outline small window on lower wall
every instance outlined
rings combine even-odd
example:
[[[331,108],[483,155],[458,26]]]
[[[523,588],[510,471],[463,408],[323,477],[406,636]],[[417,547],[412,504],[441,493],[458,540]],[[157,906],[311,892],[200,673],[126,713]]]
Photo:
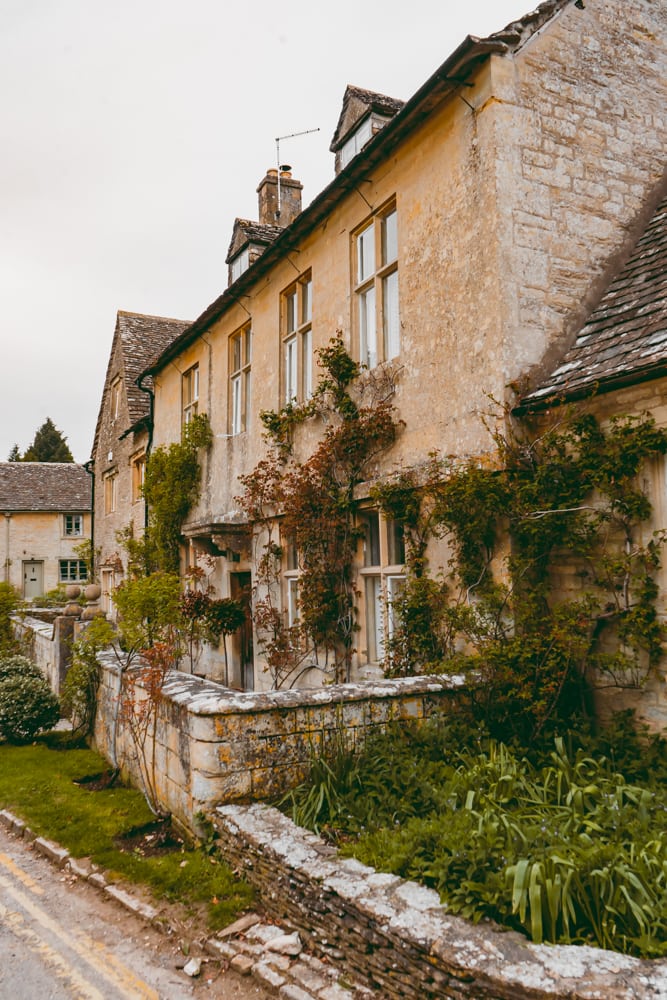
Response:
[[[136,503],[143,499],[143,489],[145,480],[146,458],[145,453],[133,458],[131,463],[132,479],[132,502]]]
[[[369,664],[382,664],[390,651],[388,645],[394,634],[397,623],[396,605],[400,598],[405,583],[405,547],[402,527],[398,522],[385,518],[377,509],[362,509],[357,516],[360,530],[359,574],[363,583],[362,594],[363,617],[362,628],[366,640],[362,655]]]
[[[85,561],[74,559],[61,559],[59,562],[59,583],[77,583],[87,581],[87,569]]]

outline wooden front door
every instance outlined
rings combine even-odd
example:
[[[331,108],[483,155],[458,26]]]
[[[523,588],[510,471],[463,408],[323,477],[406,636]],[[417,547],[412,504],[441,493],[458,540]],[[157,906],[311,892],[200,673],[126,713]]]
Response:
[[[23,561],[23,577],[24,581],[23,588],[23,595],[25,599],[30,600],[34,598],[42,596],[44,592],[43,585],[43,561]]]
[[[245,622],[232,638],[233,659],[234,663],[233,672],[238,668],[238,679],[243,690],[254,690],[253,632],[251,614],[251,572],[239,572],[230,574],[230,589],[232,598],[239,601],[243,604],[246,615]]]

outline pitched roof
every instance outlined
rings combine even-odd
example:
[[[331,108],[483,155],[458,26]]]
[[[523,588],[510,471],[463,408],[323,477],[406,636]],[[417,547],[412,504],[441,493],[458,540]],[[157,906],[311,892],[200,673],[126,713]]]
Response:
[[[330,146],[330,151],[335,152],[344,141],[351,129],[364,117],[370,112],[374,111],[381,115],[391,117],[401,110],[405,102],[388,96],[351,85],[347,85],[345,92],[341,111],[338,121]]]
[[[82,512],[91,510],[91,477],[83,466],[72,463],[6,462],[0,464],[0,510],[8,512],[30,511],[39,512]]]
[[[118,311],[117,326],[122,340],[126,390],[131,423],[134,424],[139,418],[148,414],[148,399],[146,393],[141,391],[135,381],[176,337],[186,329],[190,322],[175,319]]]
[[[92,454],[96,452],[106,399],[110,383],[119,373],[123,381],[127,397],[130,427],[149,415],[149,397],[136,385],[136,380],[190,324],[186,321],[122,311],[118,311],[115,330],[103,389],[93,445]],[[118,371],[112,370],[117,344],[120,348],[120,367]],[[148,378],[144,382],[147,388],[152,388],[152,379]]]
[[[553,397],[575,398],[588,394],[596,388],[600,391],[662,373],[667,367],[667,196],[661,202],[636,244],[630,256],[610,284],[599,303],[579,332],[575,342],[548,377],[521,402],[524,406],[543,402]]]
[[[150,373],[159,371],[231,308],[235,307],[239,295],[249,289],[287,252],[293,249],[329,217],[335,206],[342,201],[417,128],[445,100],[459,92],[461,88],[492,55],[511,55],[524,46],[529,39],[571,4],[572,0],[548,0],[499,32],[484,38],[468,35],[431,76],[380,131],[371,139],[362,152],[351,161],[280,234],[234,283],[233,288],[228,288],[170,345],[150,368]]]
[[[284,227],[271,224],[265,224],[244,219],[236,218],[234,225],[233,232],[226,259],[226,264],[246,245],[250,243],[266,246],[275,240],[283,232]]]

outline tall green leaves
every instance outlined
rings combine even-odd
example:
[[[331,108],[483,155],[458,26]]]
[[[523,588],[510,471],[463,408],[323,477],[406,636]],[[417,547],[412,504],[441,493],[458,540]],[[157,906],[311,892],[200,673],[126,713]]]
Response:
[[[431,722],[418,730],[402,727],[372,738],[359,756],[337,752],[314,763],[309,782],[290,795],[294,818],[338,837],[344,851],[377,868],[420,881],[437,889],[447,909],[474,921],[487,917],[526,933],[536,942],[586,943],[647,957],[667,954],[667,789],[665,785],[665,742],[655,738],[643,748],[648,759],[662,759],[662,766],[645,785],[625,778],[616,761],[594,748],[575,750],[558,739],[534,762],[501,742],[469,738],[466,749],[462,732]],[[639,749],[619,726],[615,731],[619,758]]]

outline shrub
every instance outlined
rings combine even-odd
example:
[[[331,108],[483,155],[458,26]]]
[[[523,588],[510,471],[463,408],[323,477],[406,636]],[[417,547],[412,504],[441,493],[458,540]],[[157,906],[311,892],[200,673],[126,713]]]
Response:
[[[38,732],[51,728],[58,722],[60,715],[58,702],[45,679],[34,664],[22,657],[13,657],[0,662],[0,738],[12,743],[20,743],[30,741]]]
[[[105,618],[96,617],[72,645],[72,663],[67,673],[61,694],[61,707],[63,714],[72,721],[75,736],[90,734],[93,728],[97,706],[97,691],[99,683],[100,669],[98,659],[100,651],[111,646],[115,636],[113,626]]]
[[[529,756],[462,726],[452,727],[433,721],[417,729],[403,725],[369,738],[361,754],[336,753],[314,760],[309,780],[283,800],[296,820],[339,840],[343,851],[379,869],[419,881],[438,890],[447,910],[474,921],[492,919],[529,935],[536,942],[590,944],[648,958],[667,955],[667,838],[664,819],[667,809],[664,766],[664,739],[629,733],[629,718],[620,715],[603,736],[578,739],[572,732]],[[647,775],[642,758],[657,762]]]
[[[11,617],[16,611],[20,604],[20,599],[16,590],[8,583],[0,581],[0,655],[9,653],[17,650],[19,646],[14,633]]]
[[[6,679],[18,675],[27,675],[44,677],[36,664],[25,656],[16,654],[5,656],[0,660],[0,684]]]

